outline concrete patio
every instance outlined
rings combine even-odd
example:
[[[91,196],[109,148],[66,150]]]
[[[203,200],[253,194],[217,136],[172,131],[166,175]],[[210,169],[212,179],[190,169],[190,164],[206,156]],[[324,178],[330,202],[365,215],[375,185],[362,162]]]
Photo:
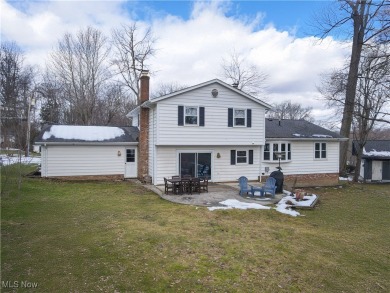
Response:
[[[150,185],[144,186],[159,195],[162,198],[169,201],[181,204],[195,205],[198,206],[223,206],[219,202],[229,199],[234,199],[238,200],[242,202],[252,203],[256,203],[264,205],[269,205],[277,203],[285,194],[276,194],[275,198],[265,197],[260,198],[259,196],[252,197],[248,195],[240,196],[239,191],[238,183],[209,183],[209,192],[205,192],[189,194],[177,195],[171,193],[168,195],[164,194],[164,185],[157,185],[159,186]],[[256,186],[261,186],[261,183],[251,183],[251,185]]]

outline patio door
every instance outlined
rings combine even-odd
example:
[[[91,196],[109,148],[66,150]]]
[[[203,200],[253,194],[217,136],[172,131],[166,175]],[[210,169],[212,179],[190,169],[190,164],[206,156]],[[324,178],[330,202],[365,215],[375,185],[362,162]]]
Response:
[[[190,175],[193,177],[207,177],[210,181],[211,177],[211,153],[180,152],[179,155],[179,171],[181,176],[186,175]]]

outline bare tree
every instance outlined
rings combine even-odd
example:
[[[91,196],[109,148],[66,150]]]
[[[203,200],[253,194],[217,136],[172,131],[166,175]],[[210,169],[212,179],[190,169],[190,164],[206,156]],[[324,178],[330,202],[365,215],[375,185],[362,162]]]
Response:
[[[364,146],[371,133],[372,129],[380,123],[386,123],[390,124],[390,113],[386,110],[390,100],[390,84],[388,79],[390,71],[390,57],[386,50],[386,46],[379,46],[366,48],[363,52],[359,68],[359,75],[357,87],[356,98],[354,105],[353,118],[352,124],[353,128],[353,138],[357,142],[355,146],[358,146],[358,150],[354,180],[357,181],[360,171],[360,163]],[[348,67],[343,70],[334,72],[323,84],[319,89],[320,91],[327,100],[329,106],[334,108],[336,112],[341,113],[345,107],[345,101],[344,97],[347,89],[348,73]]]
[[[159,84],[156,88],[158,88],[152,92],[151,97],[154,98],[155,98],[173,93],[177,91],[179,91],[188,87],[188,86],[179,84],[174,82],[170,83],[163,83]]]
[[[312,122],[314,121],[314,119],[311,113],[312,109],[312,107],[304,107],[298,103],[293,103],[290,101],[287,101],[279,103],[273,104],[273,109],[269,112],[268,116],[269,118],[282,119],[305,120]]]
[[[390,104],[390,85],[388,78],[390,71],[390,56],[384,51],[378,49],[378,47],[369,50],[368,54],[362,57],[358,86],[353,124],[353,133],[357,148],[357,157],[354,177],[354,181],[358,181],[360,172],[360,168],[362,157],[364,147],[374,126],[380,122],[390,124],[390,112],[384,111],[386,104]]]
[[[3,146],[13,147],[26,150],[28,144],[26,139],[27,125],[28,107],[34,85],[34,78],[36,73],[32,67],[23,65],[24,58],[24,54],[16,44],[5,42],[1,44],[0,57],[0,78],[1,116],[1,123],[3,142]]]
[[[104,91],[105,99],[99,100],[98,108],[99,110],[99,121],[96,121],[96,125],[97,124],[123,126],[129,125],[129,121],[126,114],[136,107],[135,101],[131,98],[126,90],[124,90],[124,85],[116,83],[111,83],[106,86]]]
[[[115,49],[115,55],[112,61],[116,68],[116,72],[120,77],[119,81],[123,83],[132,94],[137,100],[139,96],[139,81],[142,71],[148,69],[148,65],[147,62],[150,57],[154,55],[155,51],[154,44],[155,46],[155,39],[154,39],[150,28],[144,31],[140,30],[136,23],[129,25],[122,25],[122,28],[113,30],[113,42]]]
[[[230,83],[232,84],[236,84],[239,89],[245,92],[254,96],[257,96],[264,90],[266,81],[268,77],[267,74],[263,73],[253,64],[249,64],[245,59],[245,58],[239,55],[235,52],[233,52],[228,59],[224,59],[221,65],[222,71],[222,77]]]
[[[66,112],[66,118],[69,123],[74,123],[86,125],[90,125],[96,118],[96,112],[99,99],[105,98],[100,95],[104,87],[111,75],[108,66],[108,60],[109,50],[106,37],[98,30],[88,26],[85,30],[80,30],[75,36],[68,33],[59,41],[56,49],[51,55],[50,69],[55,76],[60,82],[64,91],[68,108]]]
[[[321,31],[321,37],[326,37],[331,32],[337,29],[349,26],[352,38],[351,55],[347,74],[347,78],[345,94],[345,101],[343,110],[340,134],[345,137],[349,137],[352,123],[358,79],[358,74],[361,55],[364,46],[369,46],[376,42],[388,43],[389,37],[390,21],[388,17],[389,1],[385,0],[376,1],[372,0],[361,0],[357,1],[347,0],[339,0],[337,8],[335,7],[326,13],[321,12],[321,16],[317,17],[318,25]],[[342,142],[340,150],[340,173],[344,174],[347,160],[348,142]]]

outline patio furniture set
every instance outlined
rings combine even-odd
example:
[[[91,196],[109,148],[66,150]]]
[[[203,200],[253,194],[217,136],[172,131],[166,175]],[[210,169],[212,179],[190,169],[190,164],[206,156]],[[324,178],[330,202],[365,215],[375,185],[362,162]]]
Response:
[[[182,176],[176,175],[178,176],[172,176],[172,178],[168,179],[164,177],[165,189],[165,194],[169,194],[169,192],[176,195],[189,194],[195,193],[208,192],[208,178],[204,177],[194,177],[187,175]]]
[[[277,188],[276,183],[276,179],[272,177],[267,178],[266,182],[261,187],[251,186],[253,185],[248,185],[248,181],[247,177],[243,176],[238,179],[240,188],[240,192],[239,193],[242,197],[245,192],[248,195],[255,196],[255,192],[260,192],[260,196],[262,197],[266,196],[266,193],[269,193],[273,199],[275,196],[276,190]]]

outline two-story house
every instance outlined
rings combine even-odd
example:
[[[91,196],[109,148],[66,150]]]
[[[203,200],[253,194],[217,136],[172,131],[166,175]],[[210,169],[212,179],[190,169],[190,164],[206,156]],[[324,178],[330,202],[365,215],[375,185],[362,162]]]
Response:
[[[47,177],[76,176],[114,176],[122,178],[137,178],[156,185],[164,183],[163,178],[177,175],[208,176],[211,181],[218,182],[236,181],[240,176],[246,176],[250,180],[257,180],[270,175],[280,164],[286,180],[292,182],[298,180],[299,185],[329,185],[338,184],[339,144],[344,138],[319,126],[303,120],[271,120],[265,118],[266,111],[272,106],[216,79],[209,81],[157,98],[149,99],[149,77],[146,72],[140,79],[140,105],[126,116],[132,118],[132,127],[120,127],[52,125],[44,128],[37,141],[42,147],[42,176]]]
[[[138,165],[138,177],[144,180],[150,178],[153,184],[162,184],[164,177],[189,174],[193,176],[207,176],[214,182],[234,181],[239,177],[245,175],[251,180],[257,180],[259,175],[262,152],[262,147],[265,143],[265,113],[271,106],[217,79],[203,83],[154,99],[149,99],[149,76],[145,73],[141,78],[141,85],[140,106],[129,113],[128,117],[132,118],[133,126],[139,126]]]

